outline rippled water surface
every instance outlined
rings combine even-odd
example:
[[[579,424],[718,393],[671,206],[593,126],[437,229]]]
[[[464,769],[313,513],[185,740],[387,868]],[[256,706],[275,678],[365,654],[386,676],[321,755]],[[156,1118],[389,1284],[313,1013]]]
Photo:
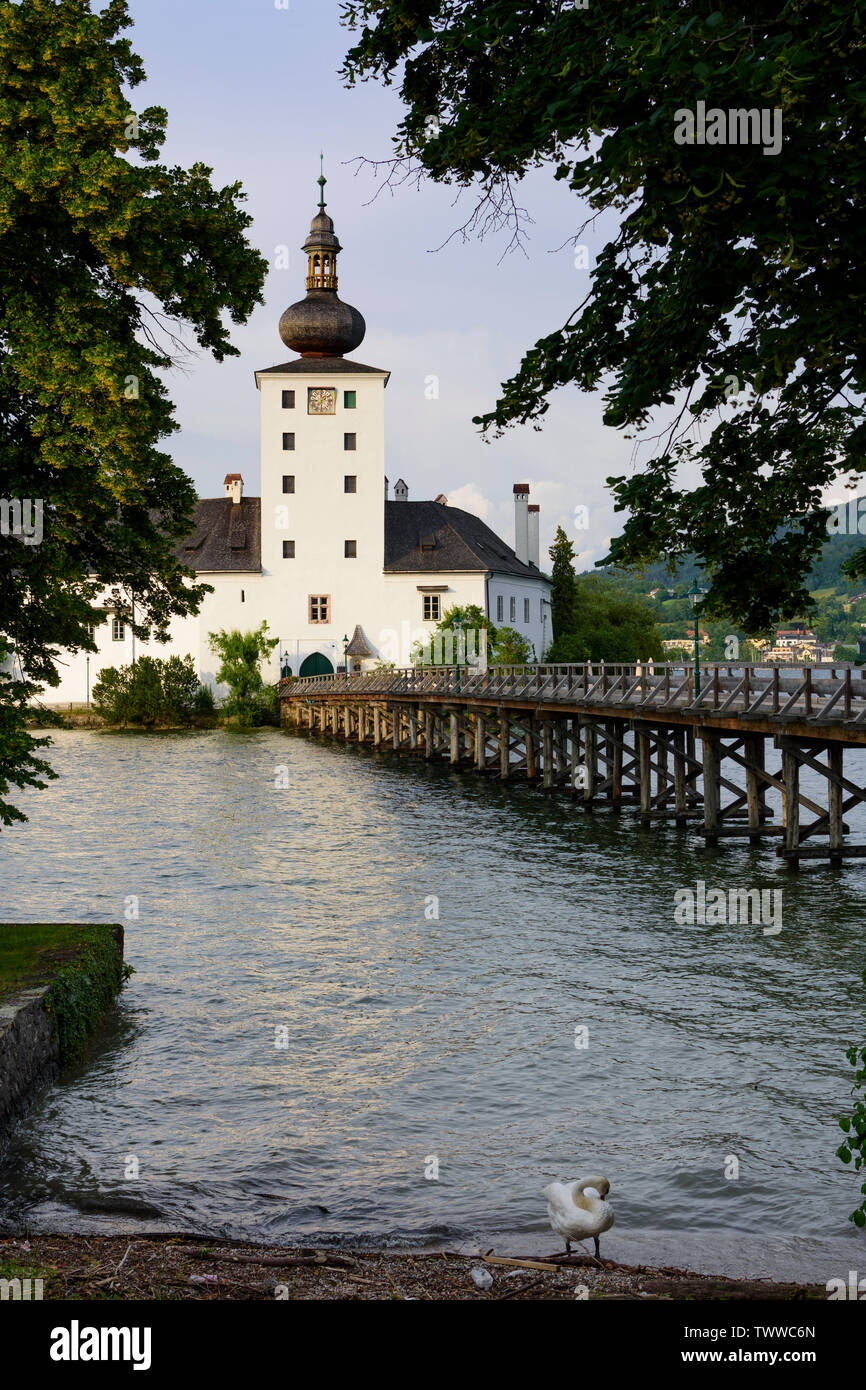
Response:
[[[627,814],[585,816],[564,800],[270,730],[150,736],[59,732],[51,756],[61,778],[25,800],[30,824],[1,835],[4,916],[11,920],[119,921],[132,894],[141,914],[126,924],[126,955],[136,972],[84,1064],[47,1091],[12,1132],[0,1161],[0,1212],[34,1227],[110,1229],[169,1225],[271,1240],[434,1242],[525,1252],[556,1248],[538,1191],[549,1180],[600,1171],[610,1177],[617,1224],[601,1245],[611,1257],[671,1262],[727,1272],[828,1279],[855,1267],[863,1244],[845,1218],[855,1203],[856,1180],[833,1156],[840,1137],[832,1116],[850,1097],[845,1045],[863,1035],[864,867],[780,872],[772,847],[705,850],[696,836],[658,827],[642,831]],[[759,926],[676,926],[673,893],[701,878],[711,887],[783,887],[783,931],[766,937]],[[575,1027],[589,1028],[589,1047],[575,1048]],[[729,1155],[739,1159],[739,1180],[724,1177]]]

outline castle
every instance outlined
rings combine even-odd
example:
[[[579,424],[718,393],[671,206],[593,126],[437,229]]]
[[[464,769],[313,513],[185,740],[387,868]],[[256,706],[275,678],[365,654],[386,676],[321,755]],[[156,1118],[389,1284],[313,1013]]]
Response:
[[[516,628],[539,661],[552,640],[549,582],[539,570],[538,507],[530,504],[527,484],[514,484],[515,546],[511,548],[478,517],[449,505],[443,495],[431,501],[410,499],[406,482],[397,480],[391,497],[385,470],[385,392],[391,373],[347,356],[360,346],[367,328],[361,314],[338,297],[337,257],[342,249],[325,206],[323,175],[319,205],[303,248],[308,266],[305,297],[282,313],[278,333],[294,358],[254,373],[261,404],[261,497],[246,496],[241,473],[227,474],[221,497],[198,500],[192,531],[177,549],[182,562],[213,587],[196,616],[172,619],[168,644],[136,642],[127,623],[105,606],[105,621],[95,629],[98,653],[68,655],[53,701],[85,702],[104,667],[127,665],[145,652],[159,657],[192,654],[201,680],[213,685],[217,662],[209,646],[208,635],[221,629],[253,630],[264,620],[279,643],[266,676],[319,674],[343,667],[362,672],[380,660],[408,666],[413,645],[428,642],[444,612],[455,605],[477,605],[494,624]]]

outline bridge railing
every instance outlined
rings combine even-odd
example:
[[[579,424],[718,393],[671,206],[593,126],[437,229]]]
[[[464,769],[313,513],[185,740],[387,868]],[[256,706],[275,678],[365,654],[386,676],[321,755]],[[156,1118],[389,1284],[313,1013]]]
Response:
[[[390,697],[427,696],[535,701],[544,703],[573,702],[606,708],[626,706],[637,711],[688,710],[831,722],[842,720],[866,724],[866,669],[843,663],[810,666],[735,662],[702,664],[700,690],[696,693],[694,664],[687,662],[662,663],[650,661],[634,663],[591,663],[491,666],[485,669],[469,666],[414,667],[366,673],[287,678],[279,683],[282,698],[338,696],[344,694]]]

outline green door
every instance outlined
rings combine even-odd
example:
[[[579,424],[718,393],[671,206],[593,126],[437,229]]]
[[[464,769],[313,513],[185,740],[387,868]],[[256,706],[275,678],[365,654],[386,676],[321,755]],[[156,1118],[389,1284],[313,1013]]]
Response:
[[[307,656],[301,664],[299,672],[300,677],[333,674],[334,668],[329,659],[319,652],[314,652]]]

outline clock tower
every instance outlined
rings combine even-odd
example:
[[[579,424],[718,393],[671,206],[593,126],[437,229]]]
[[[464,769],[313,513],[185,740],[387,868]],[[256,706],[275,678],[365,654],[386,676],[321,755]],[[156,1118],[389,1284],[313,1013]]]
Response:
[[[367,328],[360,312],[339,298],[337,260],[342,249],[324,200],[325,177],[321,174],[319,205],[303,248],[307,261],[306,296],[285,310],[279,322],[280,339],[297,357],[255,374],[261,398],[261,573],[277,578],[278,611],[267,615],[271,630],[288,638],[287,651],[317,648],[336,666],[343,656],[343,637],[360,624],[371,644],[377,644],[382,616],[384,551],[384,392],[390,373],[346,357],[361,344]]]

